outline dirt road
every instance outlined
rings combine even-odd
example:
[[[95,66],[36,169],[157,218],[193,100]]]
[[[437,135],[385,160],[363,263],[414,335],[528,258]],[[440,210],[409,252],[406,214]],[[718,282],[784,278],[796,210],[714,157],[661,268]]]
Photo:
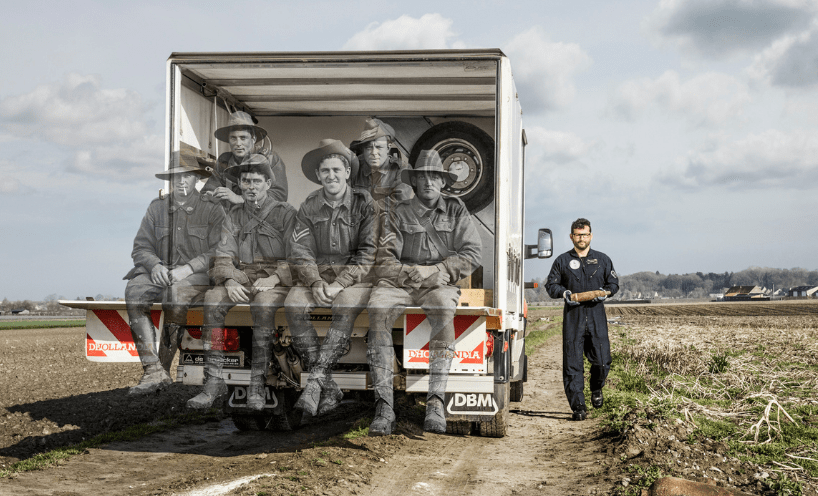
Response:
[[[559,337],[551,339],[529,359],[530,369],[523,402],[513,404],[508,436],[502,439],[424,434],[420,428],[417,411],[409,407],[400,412],[398,434],[389,438],[330,439],[372,413],[372,405],[350,401],[329,418],[292,433],[238,433],[229,419],[152,435],[131,443],[112,443],[42,471],[22,473],[0,481],[0,494],[28,495],[119,494],[374,494],[535,494],[539,495],[608,494],[618,472],[611,442],[598,436],[598,421],[573,422],[563,393],[561,375],[561,345]],[[139,371],[130,371],[119,390],[103,394],[112,395],[111,405],[127,400],[123,390]]]

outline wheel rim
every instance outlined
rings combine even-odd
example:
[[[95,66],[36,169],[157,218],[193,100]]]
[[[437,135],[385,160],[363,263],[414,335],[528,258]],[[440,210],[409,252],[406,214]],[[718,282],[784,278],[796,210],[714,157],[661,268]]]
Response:
[[[433,149],[437,151],[443,163],[443,168],[448,171],[457,174],[457,180],[451,185],[443,189],[455,196],[462,196],[471,192],[477,187],[483,174],[483,163],[477,150],[472,144],[465,140],[457,138],[451,138],[437,143]]]

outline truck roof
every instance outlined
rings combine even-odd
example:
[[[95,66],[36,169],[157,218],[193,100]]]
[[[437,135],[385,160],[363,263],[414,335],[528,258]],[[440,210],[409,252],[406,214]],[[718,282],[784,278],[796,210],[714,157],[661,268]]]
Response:
[[[378,115],[422,116],[448,115],[493,116],[496,110],[498,61],[506,56],[500,49],[472,49],[466,50],[363,51],[313,52],[225,52],[172,53],[167,62],[180,68],[182,83],[205,94],[217,94],[232,105],[244,107],[256,115]]]

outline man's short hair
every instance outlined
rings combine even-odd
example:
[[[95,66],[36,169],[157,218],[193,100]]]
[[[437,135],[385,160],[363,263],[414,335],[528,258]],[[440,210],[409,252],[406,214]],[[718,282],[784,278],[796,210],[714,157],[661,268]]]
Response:
[[[317,169],[320,168],[321,164],[330,159],[335,158],[340,159],[344,165],[345,169],[349,169],[350,165],[349,160],[344,155],[333,153],[325,156],[319,161]]]
[[[571,228],[571,234],[576,230],[580,230],[587,226],[591,233],[591,225],[590,221],[584,218],[579,218],[573,222],[572,221]]]

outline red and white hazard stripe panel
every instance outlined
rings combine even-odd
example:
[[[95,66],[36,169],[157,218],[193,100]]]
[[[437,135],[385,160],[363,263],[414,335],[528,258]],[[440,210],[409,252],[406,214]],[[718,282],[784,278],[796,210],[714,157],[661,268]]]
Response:
[[[129,328],[127,310],[94,309],[87,312],[86,325],[87,336],[86,341],[86,358],[91,361],[100,362],[139,362],[139,356]],[[163,312],[159,310],[153,310],[150,315],[154,325],[157,329],[162,329],[163,321]],[[156,332],[157,341],[154,349],[158,349],[159,332]]]
[[[485,373],[487,369],[486,360],[486,318],[482,316],[458,315],[454,317],[456,357],[453,361],[449,372],[478,373]],[[429,344],[431,332],[431,327],[425,314],[409,314],[405,316],[403,363],[405,369],[429,369]]]

